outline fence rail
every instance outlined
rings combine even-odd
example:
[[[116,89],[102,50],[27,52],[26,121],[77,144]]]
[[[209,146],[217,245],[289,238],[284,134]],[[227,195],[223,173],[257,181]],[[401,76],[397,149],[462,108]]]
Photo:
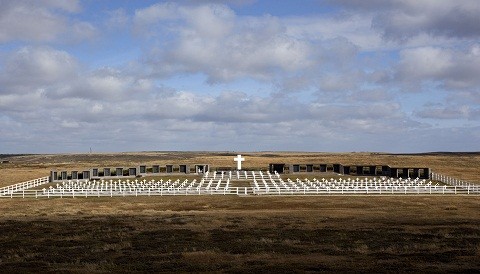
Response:
[[[254,186],[246,187],[231,187],[229,180],[224,181],[202,180],[199,184],[195,179],[189,183],[186,179],[183,183],[179,180],[173,182],[169,180],[164,182],[152,184],[136,181],[118,182],[97,182],[79,181],[75,182],[69,181],[64,184],[41,189],[30,189],[49,183],[49,177],[44,177],[0,188],[0,198],[17,198],[92,197],[138,196],[222,195],[255,195],[259,196],[266,195],[317,195],[321,196],[336,195],[480,195],[480,186],[439,174],[431,173],[431,180],[442,181],[445,185],[434,185],[420,181],[408,179],[404,185],[387,184],[376,182],[362,182],[348,185],[341,182],[332,184],[328,181],[323,182],[317,181],[307,183],[297,179],[297,182],[291,181],[286,182],[280,179],[276,181],[271,178],[265,180],[260,172],[259,178],[263,181],[263,185],[258,183],[253,177]]]
[[[16,184],[0,188],[0,196],[3,195],[8,195],[17,192],[26,190],[35,187],[49,183],[49,177],[47,176],[45,177],[44,177]]]
[[[57,198],[104,197],[147,196],[178,196],[201,195],[256,195],[260,196],[265,195],[279,195],[283,196],[300,195],[317,195],[321,196],[338,195],[369,195],[373,196],[378,195],[480,195],[480,187],[474,186],[461,187],[457,186],[420,186],[422,187],[363,188],[354,189],[350,188],[326,189],[310,189],[306,188],[293,190],[283,189],[243,187],[238,187],[218,190],[212,189],[208,190],[202,189],[198,190],[194,189],[158,189],[136,190],[128,190],[116,191],[111,189],[107,190],[77,189],[56,191],[34,190],[23,189],[18,191],[12,191],[6,194],[0,196],[0,198]]]
[[[455,178],[440,174],[431,172],[430,176],[431,180],[433,180],[441,182],[447,184],[447,185],[464,187],[473,186],[477,186],[477,185],[471,182],[469,182],[461,180]]]

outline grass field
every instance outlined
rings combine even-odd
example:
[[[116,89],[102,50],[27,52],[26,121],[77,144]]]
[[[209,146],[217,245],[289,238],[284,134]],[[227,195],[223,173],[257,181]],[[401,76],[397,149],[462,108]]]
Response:
[[[0,206],[0,269],[4,272],[169,272],[173,271],[194,272],[224,271],[229,272],[267,271],[274,272],[477,272],[480,268],[480,196],[397,196],[299,197],[177,196],[173,197],[141,197],[38,199],[0,199]],[[52,167],[72,168],[162,163],[206,163],[219,166],[233,166],[233,153],[125,153],[114,155],[32,155],[9,157],[7,164],[1,164],[0,177],[3,185],[47,175]],[[474,182],[479,182],[480,155],[474,154],[384,155],[365,153],[338,154],[290,153],[246,153],[246,167],[267,167],[270,162],[300,163],[321,162],[352,164],[383,164],[431,167],[434,171]]]

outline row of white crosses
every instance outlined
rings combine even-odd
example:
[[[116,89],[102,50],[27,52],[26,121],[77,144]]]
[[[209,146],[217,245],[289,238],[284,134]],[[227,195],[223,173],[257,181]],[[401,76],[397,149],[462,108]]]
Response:
[[[141,181],[135,180],[115,181],[111,180],[105,181],[83,181],[79,180],[73,181],[71,180],[62,182],[48,188],[43,188],[43,194],[47,195],[49,194],[75,192],[80,193],[92,193],[105,192],[117,194],[127,192],[131,193],[154,192],[175,192],[190,191],[194,192],[203,191],[228,191],[230,183],[228,178],[226,182],[221,179],[216,180],[210,179],[207,183],[203,178],[198,184],[196,179],[190,181],[186,179],[182,181],[178,179],[174,181],[170,180],[164,180],[156,181],[152,180],[148,181],[145,180]]]
[[[362,179],[333,179],[327,180],[323,178],[320,181],[316,179],[311,180],[307,179],[302,180],[298,179],[294,181],[287,179],[287,181],[282,180],[278,173],[270,174],[267,170],[267,177],[261,171],[258,176],[253,180],[254,184],[254,188],[257,192],[261,190],[268,193],[271,188],[278,192],[285,191],[300,191],[304,192],[309,191],[329,190],[356,191],[368,191],[369,189],[372,191],[398,190],[424,192],[440,191],[444,193],[447,189],[447,186],[441,186],[437,183],[433,186],[431,181],[417,178],[413,180],[409,178],[405,179],[384,178]]]
[[[343,189],[347,190],[352,189],[365,189],[369,188],[377,190],[381,188],[388,189],[402,187],[407,187],[416,189],[421,186],[425,189],[432,187],[436,190],[439,184],[432,186],[432,183],[425,180],[415,179],[416,180],[406,179],[389,179],[385,178],[361,179],[345,179],[347,180],[340,179],[336,180],[332,179],[329,180],[323,179],[319,181],[315,179],[312,182],[307,179],[303,181],[298,179],[294,181],[287,179],[287,181],[283,181],[277,171],[273,175],[267,171],[265,176],[264,172],[259,171],[257,177],[253,171],[252,174],[255,191],[259,191],[262,190],[267,192],[271,189],[275,189],[275,191],[280,191],[284,190],[289,191],[305,191],[322,189],[326,190],[333,189]]]
[[[356,180],[349,179],[345,180],[341,179],[332,179],[328,180],[324,179],[318,180],[314,178],[311,182],[308,178],[303,180],[297,179],[294,181],[287,179],[287,181],[282,180],[279,176],[275,175],[273,176],[267,172],[268,177],[260,173],[259,181],[255,180],[254,185],[256,191],[263,191],[267,193],[272,189],[276,192],[286,191],[305,192],[311,191],[316,192],[320,190],[327,190],[325,191],[335,190],[350,191],[375,190],[379,191],[384,190],[401,190],[432,191],[445,191],[446,186],[432,185],[431,181],[421,180],[417,178],[413,180],[409,179],[391,179],[383,178],[363,179],[361,180],[357,178]]]
[[[94,181],[78,181],[73,181],[63,182],[62,185],[57,184],[56,187],[51,186],[47,189],[43,188],[43,193],[46,194],[70,191],[90,192],[97,191],[95,192],[103,191],[118,192],[133,191],[137,192],[148,191],[162,191],[165,189],[168,191],[181,191],[183,190],[188,191],[195,187],[196,180],[193,180],[189,185],[187,180],[183,181],[181,184],[179,179],[172,183],[171,180],[164,182],[162,180],[155,182],[153,180],[148,182],[135,180],[135,182],[127,180],[125,181]],[[197,191],[201,191],[203,186],[205,191],[213,190],[217,191],[222,189],[222,184],[224,185],[223,190],[225,191],[229,189],[232,172],[228,171],[228,177],[225,183],[223,181],[227,174],[223,170],[217,180],[217,174],[215,171],[210,178],[210,173],[207,171],[195,190]],[[240,178],[240,172],[242,169],[242,162],[246,160],[240,154],[233,160],[237,162],[237,178]],[[248,173],[244,171],[245,178],[248,178]],[[255,174],[252,170],[252,176],[255,181]],[[260,172],[262,179],[264,175]]]
[[[241,179],[242,175],[246,177],[244,178],[247,179],[248,177],[247,171],[240,172],[242,171],[242,162],[246,159],[239,154],[234,159],[234,160],[237,164],[237,170],[233,174],[232,171],[225,172],[227,171],[221,171],[217,173],[218,172],[213,172],[211,173],[207,171],[204,175],[204,178],[207,179],[213,178],[214,180],[218,178],[219,176],[222,180],[226,177],[231,180],[233,176],[237,175],[236,176],[237,179]]]

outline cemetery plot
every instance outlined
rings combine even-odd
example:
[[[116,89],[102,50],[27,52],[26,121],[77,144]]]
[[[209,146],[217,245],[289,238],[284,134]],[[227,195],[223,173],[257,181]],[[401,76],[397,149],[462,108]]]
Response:
[[[6,187],[0,189],[0,197],[37,197],[102,197],[125,196],[157,196],[180,195],[313,195],[355,195],[436,194],[480,194],[480,187],[476,185],[452,185],[424,179],[408,179],[382,177],[378,178],[344,178],[340,177],[327,179],[306,178],[293,180],[289,178],[283,179],[279,173],[266,171],[235,171],[227,171],[205,172],[204,177],[192,179],[175,178],[177,179],[143,180],[69,180],[48,184],[48,177]]]
[[[108,181],[70,181],[58,183],[54,186],[42,189],[40,195],[49,197],[78,196],[130,196],[181,195],[193,195],[236,194],[236,190],[229,188],[229,181],[217,180],[206,180],[203,178],[198,181],[196,179],[190,180],[187,179],[183,180],[178,179],[176,180],[161,180],[157,181],[153,180],[148,181],[144,180],[142,181],[136,180],[116,181],[112,180]]]

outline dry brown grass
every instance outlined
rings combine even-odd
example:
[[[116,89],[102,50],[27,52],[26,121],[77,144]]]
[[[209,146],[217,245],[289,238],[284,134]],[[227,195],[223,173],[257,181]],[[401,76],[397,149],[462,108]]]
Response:
[[[299,271],[372,272],[384,271],[399,272],[430,272],[457,271],[466,272],[479,269],[480,225],[480,199],[476,197],[447,196],[439,197],[241,197],[206,196],[185,197],[85,198],[37,200],[1,199],[0,210],[4,213],[0,223],[0,265],[3,271],[78,271],[82,272],[165,271],[217,271],[240,272],[254,271],[285,272]]]

